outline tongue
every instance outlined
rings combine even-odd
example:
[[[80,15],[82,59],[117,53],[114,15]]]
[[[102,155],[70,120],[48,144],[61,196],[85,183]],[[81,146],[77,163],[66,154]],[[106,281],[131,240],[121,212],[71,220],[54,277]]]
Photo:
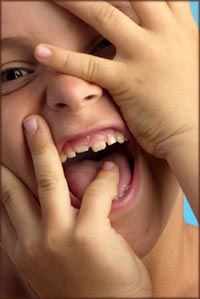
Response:
[[[84,193],[89,184],[92,182],[95,177],[105,161],[112,161],[119,167],[120,177],[118,187],[118,193],[123,192],[126,186],[130,184],[132,176],[131,171],[128,160],[124,154],[120,153],[115,153],[109,155],[105,158],[99,161],[86,160],[73,162],[65,166],[64,170],[65,174],[70,190],[77,198],[81,200]]]

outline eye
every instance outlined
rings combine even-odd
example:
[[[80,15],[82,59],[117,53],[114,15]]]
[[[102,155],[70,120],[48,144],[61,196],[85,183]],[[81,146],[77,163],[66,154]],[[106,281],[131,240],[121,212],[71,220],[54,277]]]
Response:
[[[103,57],[109,59],[113,59],[116,54],[116,49],[114,45],[106,39],[103,39],[102,41],[97,44],[91,52],[90,54],[95,55],[93,56]]]
[[[12,68],[14,69],[9,69],[2,72],[1,77],[1,83],[7,83],[5,82],[16,80],[20,78],[28,75],[33,73],[33,71],[20,68]]]
[[[1,96],[9,95],[10,94],[17,91],[32,82],[36,77],[38,73],[38,70],[36,65],[22,61],[13,61],[15,62],[10,62],[5,64],[1,66]]]

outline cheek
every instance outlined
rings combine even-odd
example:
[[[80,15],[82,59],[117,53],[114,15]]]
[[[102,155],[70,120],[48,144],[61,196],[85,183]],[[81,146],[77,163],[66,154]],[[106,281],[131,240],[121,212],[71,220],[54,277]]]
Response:
[[[1,128],[1,162],[14,174],[19,178],[35,193],[35,183],[34,174],[32,166],[31,159],[28,148],[23,131],[22,123],[24,118],[28,115],[34,113],[39,113],[38,100],[37,102],[38,96],[34,96],[34,98],[29,98],[31,93],[29,88],[28,88],[22,92],[21,91],[14,94],[3,97],[1,105],[2,109]],[[34,103],[34,105],[32,104],[29,103]]]
[[[99,105],[99,109],[101,112],[103,116],[104,114],[104,119],[112,119],[116,121],[123,121],[125,124],[125,122],[122,115],[120,110],[118,106],[116,105],[114,101],[111,97],[106,91],[105,93],[105,97],[102,99],[100,104]]]

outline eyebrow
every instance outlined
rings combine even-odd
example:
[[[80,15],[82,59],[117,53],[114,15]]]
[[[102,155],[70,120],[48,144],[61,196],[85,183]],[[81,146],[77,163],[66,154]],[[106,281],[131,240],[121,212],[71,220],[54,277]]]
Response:
[[[27,36],[14,36],[16,37],[12,37],[4,38],[0,39],[1,45],[1,49],[3,50],[8,49],[15,50],[17,46],[17,48],[31,52],[33,52],[34,47],[36,46],[36,42],[34,42],[34,41],[31,37]]]
[[[24,51],[33,53],[34,49],[39,42],[34,41],[30,36],[26,36],[20,35],[18,36],[5,38],[1,38],[0,40],[1,46],[1,50],[11,50],[15,51],[16,47],[17,48]],[[124,3],[120,1],[115,1],[115,3],[114,4],[110,3],[114,6],[119,10],[121,11],[133,20],[137,21],[137,16],[133,9],[129,6],[128,6]]]

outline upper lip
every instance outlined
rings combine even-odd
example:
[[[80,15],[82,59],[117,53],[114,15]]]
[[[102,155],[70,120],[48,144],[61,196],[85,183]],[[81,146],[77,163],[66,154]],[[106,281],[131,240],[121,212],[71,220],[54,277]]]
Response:
[[[76,133],[77,134],[73,134],[62,137],[57,143],[56,141],[56,146],[59,154],[62,150],[64,146],[64,145],[73,140],[74,142],[74,140],[88,136],[96,132],[105,131],[103,130],[109,129],[113,129],[118,131],[124,134],[124,136],[128,139],[130,138],[130,134],[128,130],[124,124],[122,123],[123,124],[118,124],[102,125],[91,128],[91,129]]]

